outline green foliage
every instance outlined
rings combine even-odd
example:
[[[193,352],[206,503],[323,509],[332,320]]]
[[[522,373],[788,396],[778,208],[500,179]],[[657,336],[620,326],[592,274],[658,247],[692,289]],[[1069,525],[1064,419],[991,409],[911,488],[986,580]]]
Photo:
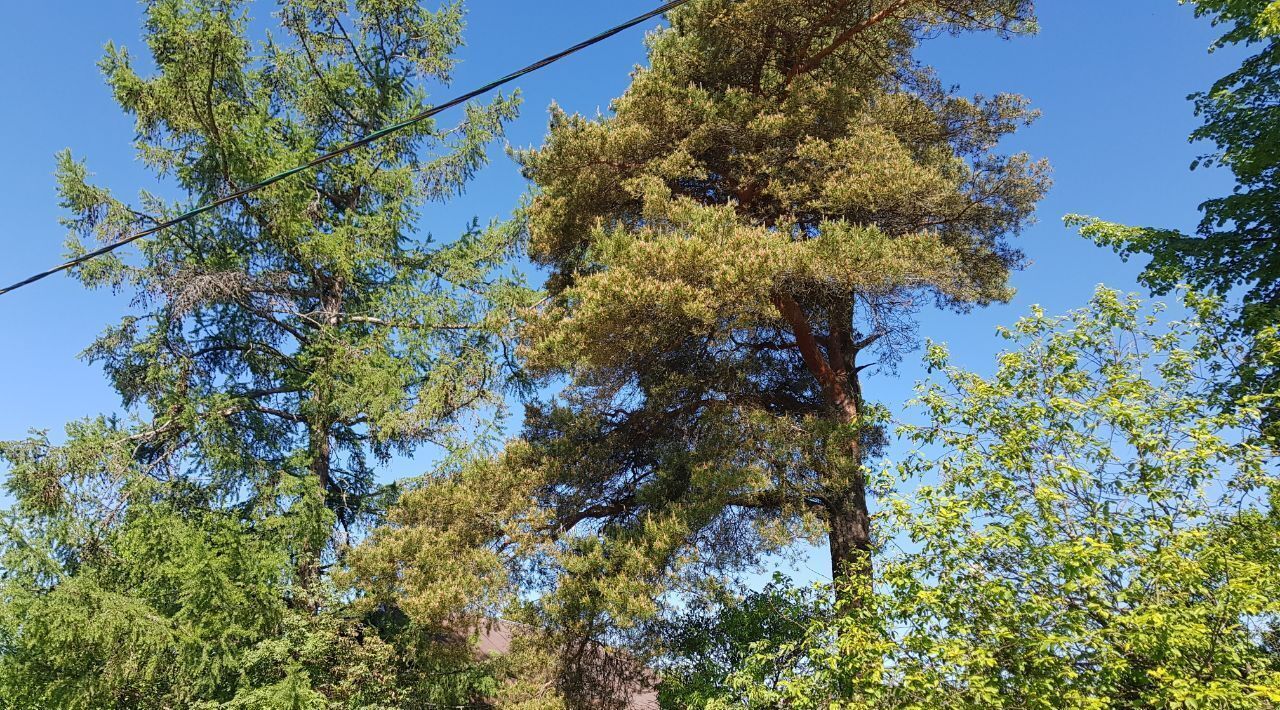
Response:
[[[455,127],[425,122],[141,241],[136,258],[117,255],[88,262],[74,274],[87,286],[127,289],[136,308],[86,349],[85,358],[103,367],[130,417],[74,422],[59,443],[42,433],[0,446],[14,503],[4,520],[0,590],[0,690],[13,707],[420,707],[427,702],[459,703],[493,690],[488,670],[458,671],[470,652],[406,622],[394,606],[351,609],[352,592],[339,580],[350,540],[379,518],[394,490],[375,484],[376,464],[429,444],[459,458],[498,427],[506,376],[496,352],[516,309],[527,306],[528,292],[501,268],[518,235],[511,228],[468,226],[461,237],[440,244],[416,231],[423,208],[460,192],[516,110],[517,100],[503,96],[486,105],[471,105]],[[143,194],[136,209],[89,182],[88,168],[65,152],[57,163],[72,255],[233,191],[423,109],[432,85],[447,85],[461,37],[462,9],[454,2],[430,12],[415,0],[282,0],[274,30],[258,40],[250,36],[249,3],[236,0],[149,0],[144,34],[154,71],[141,74],[129,50],[109,44],[101,66],[117,101],[136,120],[138,156],[182,198]]]
[[[287,560],[278,548],[233,517],[177,510],[174,503],[132,506],[118,513],[125,519],[76,546],[70,540],[9,528],[4,566],[8,572],[3,591],[3,653],[0,657],[0,679],[6,697],[31,707],[122,707],[162,697],[182,704],[232,691],[241,672],[245,646],[273,632],[287,611],[279,589],[281,569]],[[83,523],[69,517],[58,524]]]
[[[1101,288],[1088,308],[1055,319],[1037,310],[1003,333],[1016,347],[999,355],[994,373],[986,377],[954,366],[943,346],[931,345],[927,361],[940,380],[921,384],[917,404],[924,422],[903,427],[919,451],[883,474],[884,489],[916,485],[909,494],[885,494],[882,528],[902,531],[881,546],[877,590],[857,605],[834,614],[826,595],[817,596],[803,640],[751,645],[745,661],[722,667],[724,692],[692,707],[1075,708],[1273,708],[1280,700],[1280,658],[1266,636],[1280,618],[1279,481],[1269,467],[1270,453],[1251,443],[1248,432],[1261,418],[1256,407],[1222,413],[1207,396],[1224,361],[1223,334],[1229,327],[1216,300],[1191,299],[1193,316],[1164,327],[1134,299]]]
[[[878,341],[889,355],[910,337],[910,304],[929,296],[959,308],[1005,299],[1007,274],[1019,258],[1002,240],[1022,225],[1045,186],[1044,165],[995,153],[996,142],[1034,116],[1017,96],[966,100],[948,92],[910,59],[917,37],[939,30],[1027,30],[1030,8],[1018,2],[874,3],[831,11],[825,2],[701,2],[672,13],[672,28],[650,39],[650,68],[639,70],[609,116],[590,119],[554,111],[547,143],[520,156],[538,191],[529,209],[530,254],[551,269],[551,302],[526,327],[524,353],[535,373],[572,380],[562,398],[530,414],[525,443],[510,459],[542,483],[539,494],[567,530],[584,525],[577,568],[596,556],[604,565],[589,574],[615,577],[593,592],[632,606],[605,613],[623,617],[649,613],[654,604],[635,602],[637,589],[620,592],[618,574],[644,580],[653,598],[670,572],[707,565],[734,565],[827,527],[843,541],[836,564],[849,564],[866,538],[861,460],[878,438],[860,393],[857,356]]]
[[[1021,261],[1006,239],[1023,227],[1047,185],[1045,164],[998,152],[998,141],[1035,117],[1023,99],[1013,96],[962,98],[912,59],[918,41],[938,33],[990,30],[1010,35],[1032,30],[1031,3],[1014,0],[830,2],[814,0],[700,0],[671,12],[671,28],[650,36],[649,61],[608,114],[589,119],[552,109],[550,133],[543,147],[517,154],[537,189],[526,211],[530,255],[550,270],[548,302],[528,317],[520,353],[535,374],[563,388],[553,401],[528,409],[524,434],[498,458],[426,485],[406,498],[366,551],[368,585],[387,597],[402,594],[428,618],[459,600],[477,606],[534,598],[513,611],[560,645],[560,686],[572,704],[604,685],[581,661],[584,642],[655,653],[654,623],[678,598],[718,592],[744,566],[803,539],[830,537],[838,573],[863,576],[870,535],[864,461],[883,441],[875,410],[861,396],[859,351],[878,352],[890,362],[912,338],[911,315],[930,299],[960,310],[1009,298],[1007,276]]]
[[[786,577],[777,576],[763,591],[747,593],[743,598],[726,598],[716,605],[700,605],[675,618],[666,632],[668,664],[663,670],[660,700],[661,707],[688,708],[750,706],[753,687],[776,691],[779,684],[804,661],[798,655],[787,652],[804,650],[810,630],[826,609],[815,589],[794,589]],[[765,654],[772,660],[769,666],[755,662]]]
[[[1080,227],[1085,236],[1127,257],[1140,254],[1152,257],[1142,277],[1155,293],[1167,293],[1184,283],[1222,295],[1239,292],[1244,304],[1236,323],[1241,332],[1259,335],[1267,340],[1280,322],[1280,259],[1274,250],[1275,232],[1280,223],[1280,184],[1276,167],[1280,144],[1274,127],[1280,119],[1280,5],[1270,0],[1190,0],[1197,13],[1226,29],[1214,48],[1238,46],[1253,50],[1240,67],[1217,81],[1209,90],[1192,95],[1196,112],[1205,122],[1190,137],[1213,145],[1213,151],[1197,159],[1191,167],[1224,167],[1232,172],[1237,184],[1231,194],[1202,203],[1203,218],[1195,235],[1167,229],[1129,227],[1091,218],[1071,217],[1068,222]],[[1280,383],[1275,355],[1261,347],[1244,360],[1233,383],[1235,397],[1274,393]],[[1274,402],[1266,402],[1268,420],[1278,421]]]

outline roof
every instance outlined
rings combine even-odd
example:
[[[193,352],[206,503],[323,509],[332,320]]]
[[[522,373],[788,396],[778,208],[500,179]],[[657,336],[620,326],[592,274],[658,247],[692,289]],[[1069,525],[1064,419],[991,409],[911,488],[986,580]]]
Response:
[[[609,710],[658,710],[657,675],[634,660],[623,657],[598,644],[592,643],[584,665],[593,667],[588,669],[591,675],[597,676],[597,682],[605,686],[613,686],[612,690],[615,697],[620,697],[627,704],[619,706],[613,701],[607,706]],[[515,622],[500,619],[481,625],[477,632],[477,650],[484,655],[501,655],[510,653],[514,639],[523,633],[528,633],[532,628]]]

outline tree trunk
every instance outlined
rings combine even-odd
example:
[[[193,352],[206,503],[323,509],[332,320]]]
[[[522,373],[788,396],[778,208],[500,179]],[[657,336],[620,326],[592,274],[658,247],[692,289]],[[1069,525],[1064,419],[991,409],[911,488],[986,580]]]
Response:
[[[865,489],[865,476],[860,465],[849,490],[827,502],[827,520],[832,573],[838,600],[851,605],[858,605],[863,594],[870,591],[872,570],[871,553],[871,525]]]
[[[822,491],[829,541],[833,580],[839,600],[848,604],[858,604],[864,593],[870,591],[872,575],[871,546],[871,525],[866,492],[866,477],[861,446],[862,404],[858,371],[855,361],[858,350],[875,339],[854,343],[851,335],[852,299],[831,309],[827,335],[820,341],[814,334],[807,315],[799,304],[789,295],[781,294],[774,297],[775,306],[791,327],[797,347],[806,366],[818,382],[833,419],[854,431],[847,453],[830,452],[832,462],[840,469],[827,472]]]
[[[309,471],[316,481],[322,504],[327,506],[328,495],[331,482],[331,443],[328,424],[311,422],[307,426],[310,458]],[[321,562],[324,546],[315,531],[309,531],[304,539],[299,553],[298,572],[299,583],[303,590],[309,590],[314,587],[320,576]]]
[[[331,442],[328,424],[321,423],[309,426],[309,447],[311,460],[310,473],[315,477],[322,496],[327,497],[331,484]]]
[[[310,394],[310,411],[307,416],[308,447],[310,456],[309,471],[319,489],[320,503],[327,508],[333,484],[332,469],[332,430],[334,419],[330,410],[333,394],[329,383],[321,381]],[[301,586],[305,589],[311,589],[320,577],[322,556],[330,530],[320,531],[310,531],[303,543],[300,553],[298,573]],[[339,324],[341,310],[343,306],[343,285],[340,280],[321,277],[317,286],[322,295],[320,305],[321,321],[325,327],[334,328]]]

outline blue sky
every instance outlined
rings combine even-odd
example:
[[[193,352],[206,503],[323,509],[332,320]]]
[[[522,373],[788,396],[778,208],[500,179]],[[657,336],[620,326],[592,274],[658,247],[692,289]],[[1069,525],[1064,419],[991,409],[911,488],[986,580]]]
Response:
[[[1125,264],[1062,227],[1061,216],[1075,211],[1127,223],[1193,228],[1200,201],[1231,189],[1226,174],[1187,169],[1199,149],[1185,139],[1197,123],[1185,98],[1227,72],[1239,58],[1228,52],[1207,54],[1215,30],[1173,0],[1047,0],[1040,4],[1041,33],[1004,42],[989,36],[943,37],[925,45],[921,56],[964,93],[1016,92],[1026,95],[1045,114],[1039,122],[1008,142],[1008,148],[1051,160],[1056,186],[1039,208],[1039,222],[1017,240],[1032,262],[1012,280],[1019,293],[1012,303],[968,314],[925,313],[920,334],[950,343],[956,363],[983,370],[1001,346],[994,326],[1012,321],[1035,303],[1055,313],[1083,305],[1098,283],[1134,290],[1138,264]],[[7,3],[8,28],[0,45],[0,132],[10,138],[0,171],[0,214],[5,216],[0,281],[6,284],[60,261],[63,233],[52,174],[54,153],[68,147],[121,197],[155,185],[134,157],[132,122],[117,109],[95,66],[108,40],[140,50],[141,5],[133,0],[46,0]],[[60,275],[0,299],[0,439],[16,439],[32,428],[58,431],[67,420],[116,409],[117,401],[97,369],[77,359],[77,353],[129,307],[127,297],[86,289]],[[440,99],[496,77],[652,7],[658,0],[543,0],[469,0],[469,29],[453,89],[436,92]],[[508,132],[516,146],[539,144],[545,130],[546,108],[553,100],[571,111],[595,113],[626,87],[630,68],[643,60],[642,31],[636,29],[521,81],[524,111]],[[426,214],[422,228],[441,238],[457,233],[473,215],[483,220],[507,215],[526,187],[512,163],[496,148],[493,161],[463,198]],[[896,376],[873,375],[866,385],[869,396],[895,407],[910,397],[912,383],[923,374],[910,355]],[[410,475],[423,467],[401,460],[387,476]],[[254,13],[264,20],[272,4],[260,1]]]

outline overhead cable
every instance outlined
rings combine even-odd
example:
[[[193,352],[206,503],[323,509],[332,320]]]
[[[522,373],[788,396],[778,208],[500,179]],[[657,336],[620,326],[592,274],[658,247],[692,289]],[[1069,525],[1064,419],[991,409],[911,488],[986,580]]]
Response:
[[[155,219],[155,224],[147,229],[129,234],[120,239],[0,289],[0,296],[111,252],[133,242],[187,221],[292,176],[332,160],[351,151],[374,142],[388,135],[404,129],[505,85],[689,2],[689,0],[674,0],[516,71],[389,126],[377,130],[355,141],[320,155],[305,163],[276,174],[196,207],[170,219],[164,220]]]

